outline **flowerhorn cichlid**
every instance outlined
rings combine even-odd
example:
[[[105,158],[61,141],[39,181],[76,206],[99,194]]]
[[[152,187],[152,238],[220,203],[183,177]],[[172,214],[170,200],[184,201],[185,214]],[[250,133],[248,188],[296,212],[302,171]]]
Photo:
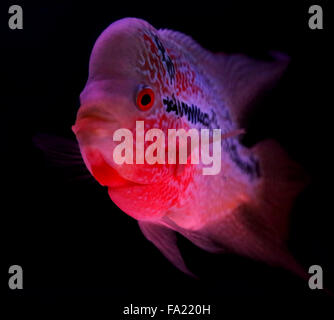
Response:
[[[106,186],[111,200],[123,211],[137,220],[143,233],[174,265],[185,273],[192,274],[185,264],[176,242],[176,232],[180,233],[199,247],[210,252],[232,252],[288,269],[301,275],[303,271],[288,252],[284,244],[288,229],[288,216],[296,196],[304,188],[306,181],[304,173],[274,141],[263,141],[251,148],[244,147],[239,141],[239,134],[252,101],[263,91],[272,86],[285,70],[289,60],[284,54],[274,53],[272,61],[259,61],[240,54],[232,55],[208,52],[187,35],[169,30],[157,30],[147,22],[136,18],[125,18],[111,24],[97,39],[90,57],[88,81],[80,97],[81,104],[72,130],[76,136],[84,162],[91,174],[102,186]],[[208,142],[203,142],[193,149],[186,139],[186,162],[168,160],[174,155],[167,153],[172,130],[183,129],[185,133],[210,133]],[[205,156],[210,159],[211,153],[219,154],[219,163],[211,163],[212,172],[203,170],[209,163],[190,161],[194,150],[203,150],[210,150]],[[222,139],[213,140],[218,128]],[[175,158],[179,159],[181,148],[176,149]],[[143,137],[143,132],[148,133],[150,129],[155,129],[147,136]]]

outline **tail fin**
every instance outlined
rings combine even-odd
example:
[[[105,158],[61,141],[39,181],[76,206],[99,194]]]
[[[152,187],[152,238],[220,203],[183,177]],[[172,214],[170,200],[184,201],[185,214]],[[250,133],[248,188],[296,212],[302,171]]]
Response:
[[[256,195],[253,200],[242,205],[226,216],[223,217],[221,222],[212,224],[206,227],[202,232],[205,235],[228,250],[248,257],[268,263],[270,265],[282,267],[292,272],[305,279],[309,276],[295,260],[286,248],[285,241],[287,237],[289,216],[294,201],[299,192],[304,188],[308,181],[306,175],[300,167],[290,159],[283,150],[276,142],[268,140],[260,143],[253,148],[253,152],[257,155],[260,163],[261,178],[256,187]]]
[[[297,274],[303,278],[306,278],[307,274],[298,264],[288,252],[285,246],[288,234],[289,224],[289,216],[295,200],[297,196],[305,187],[308,183],[309,179],[303,169],[296,163],[290,159],[284,150],[280,147],[278,143],[272,140],[267,140],[257,144],[252,150],[259,159],[262,179],[258,186],[257,196],[249,208],[254,219],[253,226],[261,227],[261,233],[268,242],[267,247],[276,252],[267,252],[264,257],[267,262],[279,265]]]
[[[286,240],[288,231],[289,215],[296,197],[304,188],[307,184],[309,179],[304,171],[298,164],[291,160],[284,150],[280,146],[278,143],[272,140],[267,140],[257,144],[252,150],[259,159],[262,180],[258,187],[258,196],[253,204],[266,225],[271,229],[273,237],[279,242],[283,242]]]

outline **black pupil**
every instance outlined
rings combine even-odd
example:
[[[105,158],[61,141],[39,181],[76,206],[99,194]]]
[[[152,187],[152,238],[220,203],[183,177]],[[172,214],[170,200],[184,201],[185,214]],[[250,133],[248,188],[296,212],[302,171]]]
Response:
[[[142,105],[146,106],[147,105],[151,102],[151,98],[149,94],[144,94],[141,100]]]

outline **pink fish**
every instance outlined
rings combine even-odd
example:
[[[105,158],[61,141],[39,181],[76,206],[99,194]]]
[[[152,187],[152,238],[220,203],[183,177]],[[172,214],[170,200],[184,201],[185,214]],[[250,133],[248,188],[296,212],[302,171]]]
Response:
[[[88,80],[80,97],[81,103],[73,130],[79,143],[81,153],[88,170],[101,185],[107,187],[110,198],[123,211],[137,220],[142,231],[176,267],[186,273],[191,274],[184,262],[176,242],[176,231],[202,249],[215,253],[230,251],[302,274],[302,270],[288,252],[284,244],[288,229],[288,215],[295,198],[305,185],[303,172],[274,141],[263,141],[249,149],[240,144],[237,136],[244,123],[252,101],[263,91],[274,84],[284,71],[289,60],[284,54],[273,53],[273,61],[259,61],[239,54],[233,55],[208,52],[187,35],[169,30],[157,30],[144,20],[127,18],[112,23],[97,39],[90,58]],[[144,121],[145,129],[158,128],[167,134],[167,129],[221,129],[222,135],[221,171],[215,175],[202,175],[203,164],[150,164],[146,163],[118,164],[112,154],[120,142],[114,141],[113,135],[118,128],[128,128],[136,138],[136,121]],[[134,141],[134,150],[140,144]],[[142,142],[146,147],[149,142]]]

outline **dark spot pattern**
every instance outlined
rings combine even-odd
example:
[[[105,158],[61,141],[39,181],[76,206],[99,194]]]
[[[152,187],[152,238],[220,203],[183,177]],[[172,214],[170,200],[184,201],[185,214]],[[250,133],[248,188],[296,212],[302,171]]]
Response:
[[[158,49],[161,56],[162,61],[165,65],[168,73],[172,83],[175,78],[175,67],[165,48],[157,35],[154,34],[152,35],[157,48]]]
[[[166,112],[170,113],[171,112],[175,113],[179,117],[186,117],[188,121],[194,124],[199,123],[206,127],[211,129],[215,128],[219,128],[215,112],[211,109],[211,115],[207,113],[202,111],[199,107],[193,104],[189,105],[186,103],[175,98],[174,94],[172,97],[163,98],[163,103],[166,108]]]
[[[228,146],[223,149],[230,155],[231,160],[239,167],[241,171],[249,175],[250,179],[252,180],[261,176],[260,171],[259,163],[257,159],[252,155],[249,156],[247,160],[242,159],[238,151],[237,146],[235,143],[235,139],[228,144],[226,145]]]
[[[206,127],[210,129],[220,128],[218,123],[216,114],[212,108],[211,111],[211,115],[205,112],[201,111],[199,107],[193,104],[189,105],[186,103],[175,98],[174,94],[171,99],[170,97],[163,98],[163,104],[166,108],[167,113],[173,112],[176,116],[181,117],[186,117],[189,122],[193,124],[199,123]],[[251,155],[246,160],[241,157],[238,150],[237,142],[235,138],[229,138],[223,140],[223,150],[228,153],[231,159],[238,167],[241,171],[248,175],[251,180],[261,177],[259,163],[257,159]],[[232,122],[228,114],[224,117],[228,120],[226,121]]]

